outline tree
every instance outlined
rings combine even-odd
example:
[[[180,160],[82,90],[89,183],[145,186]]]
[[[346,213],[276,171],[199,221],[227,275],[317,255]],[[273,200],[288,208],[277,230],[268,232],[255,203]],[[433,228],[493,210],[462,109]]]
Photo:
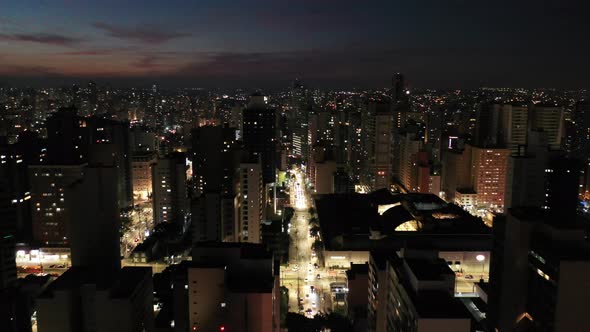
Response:
[[[319,320],[313,319],[308,318],[303,315],[295,313],[289,312],[286,317],[285,322],[289,332],[314,332],[321,331],[323,324],[319,324]]]
[[[323,245],[321,241],[319,240],[315,240],[312,245],[312,249],[317,253],[320,253],[322,251],[323,247]]]
[[[310,207],[308,211],[311,215],[315,214],[316,212],[315,208],[311,207]]]
[[[336,313],[329,313],[325,318],[325,323],[324,327],[325,327],[335,332],[347,332],[352,331],[352,326],[349,320],[344,316],[340,314]]]
[[[320,228],[318,225],[313,225],[310,230],[310,232],[311,236],[316,237],[318,236],[321,229]]]
[[[285,327],[286,323],[286,319],[288,311],[289,291],[287,287],[281,285],[280,290],[280,318],[281,326]]]
[[[314,226],[319,226],[319,220],[317,218],[313,217],[310,219],[309,220],[309,225]]]

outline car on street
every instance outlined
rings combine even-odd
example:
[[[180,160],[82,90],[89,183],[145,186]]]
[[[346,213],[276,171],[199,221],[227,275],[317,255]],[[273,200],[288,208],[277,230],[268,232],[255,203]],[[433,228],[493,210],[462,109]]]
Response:
[[[316,277],[316,279],[321,279],[321,275],[319,274],[317,274]]]

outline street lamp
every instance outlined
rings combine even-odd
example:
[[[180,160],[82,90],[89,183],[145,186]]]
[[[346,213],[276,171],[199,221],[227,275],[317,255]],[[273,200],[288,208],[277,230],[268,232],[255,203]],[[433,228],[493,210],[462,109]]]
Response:
[[[476,257],[476,259],[477,261],[482,263],[482,274],[480,279],[483,279],[483,275],[485,271],[485,266],[484,262],[485,260],[485,256],[481,254],[478,254]]]

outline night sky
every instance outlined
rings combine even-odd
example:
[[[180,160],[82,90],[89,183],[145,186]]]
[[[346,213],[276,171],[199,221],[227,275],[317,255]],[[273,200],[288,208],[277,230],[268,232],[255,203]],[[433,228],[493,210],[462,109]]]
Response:
[[[590,6],[586,0],[513,0],[509,1],[459,0],[352,1],[342,0],[254,0],[250,1],[194,0],[141,1],[119,0],[86,1],[82,0],[0,0],[0,83],[20,85],[56,85],[93,79],[101,83],[109,82],[116,86],[146,86],[155,83],[171,87],[267,87],[287,84],[297,77],[314,87],[375,87],[388,85],[392,72],[404,72],[413,87],[544,87],[567,88],[590,87]]]

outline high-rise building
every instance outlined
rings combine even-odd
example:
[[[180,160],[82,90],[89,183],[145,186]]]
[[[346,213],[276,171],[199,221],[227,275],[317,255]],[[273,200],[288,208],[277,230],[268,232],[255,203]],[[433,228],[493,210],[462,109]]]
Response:
[[[586,281],[590,279],[590,247],[587,240],[587,221],[578,216],[573,219],[552,216],[548,211],[536,207],[526,208],[510,208],[506,217],[499,217],[494,220],[494,247],[491,257],[490,283],[488,320],[490,330],[507,331],[570,331],[574,330],[584,331],[590,329],[590,320],[584,308],[587,298],[590,293],[590,287]],[[570,212],[564,210],[566,217]]]
[[[314,186],[316,194],[327,194],[334,193],[334,177],[337,170],[337,165],[336,161],[332,160],[323,160],[325,161],[315,163],[315,177]]]
[[[401,135],[399,162],[399,178],[402,184],[410,191],[418,191],[418,176],[417,157],[419,153],[423,148],[423,140],[417,137],[415,133],[409,133],[411,132]]]
[[[568,151],[572,153],[576,157],[582,159],[586,159],[590,158],[590,100],[584,100],[576,103],[575,108],[574,108],[568,128],[569,146]]]
[[[506,184],[506,179],[509,151],[508,149],[488,148],[472,147],[471,177],[472,187],[477,194],[477,205],[482,208],[500,211],[504,209],[505,192]]]
[[[131,167],[131,146],[128,123],[119,122],[96,117],[84,118],[77,116],[75,108],[64,108],[53,114],[47,121],[48,140],[47,144],[48,156],[44,163],[50,165],[77,165],[88,162],[107,165],[116,164],[118,176],[117,180],[119,203],[119,209],[131,207],[133,203],[132,172]]]
[[[250,98],[250,102],[243,112],[243,141],[245,150],[251,154],[260,155],[263,169],[263,181],[265,185],[276,182],[277,154],[276,119],[276,111],[268,106],[266,102],[267,97],[259,93],[255,93]]]
[[[240,153],[236,140],[236,129],[225,126],[202,126],[192,130],[193,176],[194,198],[191,203],[193,242],[206,241],[236,241],[236,229],[235,224],[237,199],[236,192],[236,173],[239,163]]]
[[[311,105],[309,96],[309,92],[305,86],[298,80],[296,80],[291,87],[291,111],[288,115],[288,127],[290,128],[291,142],[294,156],[302,158],[307,158],[309,146],[307,143],[309,116],[309,109]]]
[[[218,192],[207,192],[192,200],[191,203],[191,218],[192,236],[193,242],[218,241],[235,241],[236,231],[235,225],[237,198],[233,196],[223,195]]]
[[[369,299],[367,325],[367,331],[377,332],[384,331],[472,331],[473,324],[471,315],[467,309],[460,300],[454,297],[455,275],[445,260],[433,257],[413,258],[409,257],[401,258],[394,254],[385,254],[371,251],[369,265]]]
[[[406,94],[405,81],[404,75],[400,73],[395,73],[392,79],[392,98],[395,103],[403,101],[405,97],[403,96]]]
[[[565,130],[564,113],[564,109],[565,108],[553,105],[532,104],[529,109],[529,114],[530,128],[533,130],[541,130],[546,132],[549,145],[551,149],[555,150],[562,149],[564,144]]]
[[[125,267],[118,272],[112,281],[104,281],[92,271],[81,267],[72,267],[51,284],[47,288],[36,301],[37,305],[37,330],[43,332],[68,332],[91,331],[101,332],[122,331],[150,332],[154,330],[153,287],[151,267]]]
[[[373,155],[370,157],[373,162],[372,168],[374,173],[373,175],[375,180],[373,187],[374,190],[385,188],[389,188],[392,182],[393,159],[394,159],[392,146],[393,142],[394,124],[394,115],[392,112],[390,103],[369,103],[369,106],[376,109],[370,113],[374,113],[374,122]]]
[[[117,192],[117,171],[115,167],[90,166],[83,169],[83,175],[81,179],[68,186],[64,192],[67,199],[65,211],[53,212],[68,214],[69,225],[68,230],[71,247],[72,266],[84,267],[91,270],[102,279],[107,280],[117,274],[121,266],[120,253],[120,242],[119,233],[120,227]]]
[[[157,157],[155,153],[147,151],[145,152],[135,152],[132,158],[133,187],[134,201],[139,202],[146,201],[152,197],[153,189],[153,178],[152,180],[153,169],[157,162]]]
[[[15,251],[15,238],[13,235],[2,230],[0,233],[0,291],[13,283],[17,278],[17,273]],[[11,207],[2,206],[4,202],[0,202],[0,217],[2,217],[3,222],[10,222],[11,215],[9,215],[10,211],[6,211]],[[0,200],[2,197],[0,193]]]
[[[534,206],[538,207],[544,205],[545,199],[546,172],[549,161],[552,155],[561,154],[560,151],[551,151],[547,140],[546,133],[542,131],[529,131],[528,136],[528,142],[527,146],[521,146],[517,152],[510,155],[508,161],[506,180],[505,207],[508,208],[521,206]]]
[[[504,146],[511,150],[513,153],[518,151],[518,147],[526,144],[527,140],[527,131],[529,127],[529,108],[525,105],[517,105],[507,104],[502,106],[500,120],[501,118],[501,129],[497,132],[501,134],[498,140],[498,144],[500,147]],[[486,126],[482,122],[481,126]]]
[[[260,243],[261,239],[261,223],[265,215],[265,200],[261,160],[259,156],[252,156],[240,163],[239,168],[237,196],[237,210],[235,230],[236,242],[243,242]]]
[[[504,142],[501,141],[501,117],[503,114],[501,104],[483,104],[478,107],[476,114],[476,126],[474,142],[477,146],[490,147],[496,147]]]
[[[37,165],[29,166],[29,175],[31,187],[32,229],[33,240],[37,243],[44,245],[62,245],[66,246],[70,243],[69,236],[69,229],[71,214],[67,206],[69,199],[68,194],[66,190],[69,186],[83,178],[83,170],[86,164],[79,164],[77,165]]]
[[[89,141],[88,152],[88,162],[95,165],[112,165],[116,167],[117,175],[117,181],[118,205],[120,209],[128,208],[133,206],[132,154],[132,150],[129,127],[129,123],[109,120],[96,117],[92,117],[85,120],[80,120],[85,127],[83,127]]]
[[[192,140],[192,153],[193,183],[196,196],[209,192],[219,192],[225,194],[231,194],[233,191],[233,181],[236,165],[236,144],[236,129],[225,126],[203,126],[191,130]]]
[[[163,157],[158,158],[157,162],[152,169],[153,171],[152,177],[154,222],[155,224],[164,223],[175,223],[184,227],[186,217],[188,213],[187,183],[186,180],[186,162],[184,153],[176,152]]]
[[[10,225],[10,229],[6,234],[12,235],[16,241],[29,241],[31,236],[31,199],[27,167],[28,163],[27,156],[21,152],[20,146],[16,145],[11,145],[0,142],[0,195],[3,202],[0,204],[11,210],[10,217],[3,220],[11,220]],[[5,228],[0,225],[0,229]]]
[[[280,330],[279,284],[279,275],[275,268],[272,254],[261,244],[239,243],[210,243],[203,242],[193,248],[193,261],[185,261],[175,266],[172,271],[172,279],[174,315],[174,331],[251,331],[274,332]]]
[[[88,149],[87,136],[83,133],[87,125],[86,120],[78,117],[76,109],[72,107],[70,108],[63,108],[53,114],[47,120],[46,126],[47,128],[47,142],[48,156],[46,163],[57,165],[78,165],[88,161]]]
[[[545,173],[546,178],[544,191],[545,200],[543,208],[549,210],[549,214],[554,218],[563,219],[564,223],[576,219],[576,212],[579,201],[579,185],[585,174],[584,163],[577,159],[558,157],[549,160]]]

